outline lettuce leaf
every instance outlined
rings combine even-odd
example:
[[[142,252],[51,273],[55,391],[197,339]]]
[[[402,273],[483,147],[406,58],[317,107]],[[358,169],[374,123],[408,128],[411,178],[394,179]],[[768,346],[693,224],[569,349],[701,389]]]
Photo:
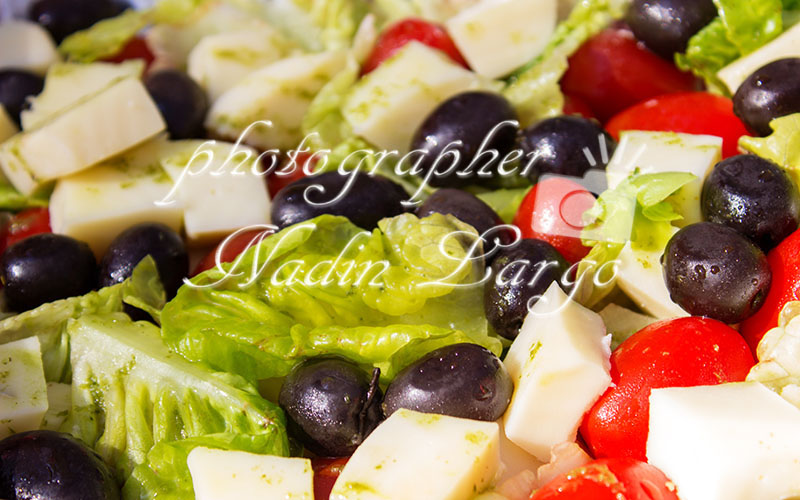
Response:
[[[697,76],[705,80],[708,87],[712,90],[727,95],[731,95],[726,85],[717,77],[717,72],[740,56],[738,49],[728,40],[725,26],[720,18],[717,18],[691,38],[685,54],[676,54],[675,61],[678,67],[684,71],[691,71]]]
[[[380,367],[385,381],[390,379],[409,362],[442,345],[468,341],[478,343],[499,354],[502,343],[490,335],[482,304],[483,259],[469,259],[469,248],[476,238],[475,230],[450,216],[435,215],[422,219],[406,214],[382,221],[372,233],[360,229],[342,217],[324,216],[287,228],[247,251],[236,262],[204,272],[179,290],[177,296],[166,305],[161,316],[165,343],[190,361],[203,362],[218,370],[234,372],[252,380],[284,376],[295,363],[319,353],[335,352],[364,365]]]
[[[531,187],[523,187],[514,189],[500,189],[478,194],[476,196],[492,208],[501,218],[506,224],[511,224],[525,196]]]
[[[35,193],[29,196],[23,195],[18,191],[4,178],[0,177],[0,211],[19,211],[27,208],[42,207],[46,207],[49,202],[50,189]]]
[[[320,30],[320,38],[326,50],[349,48],[360,23],[369,11],[367,2],[363,0],[294,0],[297,4],[307,12],[313,22]]]
[[[283,413],[277,406],[260,397],[254,387],[234,375],[216,373],[201,366],[192,364],[173,354],[162,342],[158,328],[147,322],[132,322],[124,313],[114,313],[101,316],[88,315],[69,322],[67,328],[71,349],[70,358],[73,372],[71,413],[63,428],[95,449],[106,462],[114,466],[118,479],[124,483],[124,499],[150,499],[191,500],[195,496],[185,458],[192,448],[200,445],[278,455],[288,455],[289,449]]]
[[[768,331],[760,342],[757,348],[758,363],[753,367],[747,376],[747,380],[760,382],[780,395],[789,402],[800,408],[800,302],[794,301],[786,304],[780,313],[778,326]]]
[[[800,184],[800,112],[775,119],[770,122],[773,133],[766,137],[740,137],[739,146],[744,150],[773,161],[786,169],[792,176],[796,183]]]

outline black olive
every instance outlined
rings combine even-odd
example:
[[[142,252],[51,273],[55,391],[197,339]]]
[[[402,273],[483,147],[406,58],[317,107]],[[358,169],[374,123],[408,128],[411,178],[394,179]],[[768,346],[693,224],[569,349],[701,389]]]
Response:
[[[771,133],[770,123],[773,119],[800,112],[800,58],[787,58],[772,62],[758,69],[740,85],[733,98],[734,112],[752,132],[761,136],[765,136]]]
[[[5,69],[7,70],[0,70],[0,103],[5,109],[10,118],[19,126],[21,112],[28,107],[27,98],[36,96],[43,90],[44,80],[37,75],[21,70]]]
[[[29,18],[33,21],[38,23],[48,30],[54,39],[58,43],[71,34],[90,27],[102,19],[114,17],[122,13],[129,6],[127,2],[115,0],[37,0],[31,4],[29,11]]]
[[[712,0],[633,0],[630,6],[625,19],[636,37],[655,53],[671,61],[676,53],[685,52],[689,41],[693,36],[712,21],[719,14]]]
[[[166,123],[171,139],[203,138],[204,134],[204,121],[209,108],[208,99],[203,89],[185,73],[178,70],[166,69],[149,73],[144,82],[147,89],[160,111]]]

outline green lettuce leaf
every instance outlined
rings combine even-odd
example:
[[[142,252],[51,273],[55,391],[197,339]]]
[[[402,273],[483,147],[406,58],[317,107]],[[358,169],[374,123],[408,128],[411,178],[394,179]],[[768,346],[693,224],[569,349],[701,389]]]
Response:
[[[543,53],[512,76],[503,92],[504,96],[513,104],[519,115],[521,123],[526,126],[536,121],[561,114],[564,106],[564,97],[558,84],[567,68],[567,60],[586,40],[604,29],[615,20],[624,16],[629,0],[582,0],[559,26]]]
[[[747,376],[747,380],[760,382],[776,392],[789,402],[800,408],[800,302],[794,301],[786,304],[780,313],[778,326],[768,331],[760,342],[757,348],[758,363],[753,367]]]
[[[295,3],[308,13],[312,21],[320,30],[320,39],[325,49],[330,50],[349,48],[360,23],[369,11],[368,4],[365,0],[295,0]]]
[[[278,455],[288,455],[289,449],[283,413],[277,406],[260,397],[254,387],[235,375],[217,373],[186,361],[172,353],[162,342],[158,328],[147,322],[132,322],[123,312],[98,316],[88,315],[69,322],[66,330],[70,340],[72,372],[72,408],[64,429],[94,448],[106,462],[114,466],[118,479],[124,483],[125,500],[144,499],[192,500],[195,496],[185,458],[193,447],[203,445]]]
[[[368,233],[341,217],[323,216],[285,229],[244,253],[236,262],[203,273],[181,288],[175,298],[166,305],[161,316],[165,343],[191,361],[204,362],[216,369],[237,373],[251,380],[284,376],[295,363],[318,353],[335,352],[365,365],[380,367],[385,381],[391,378],[409,362],[442,345],[468,341],[479,343],[499,354],[502,343],[490,335],[482,304],[483,259],[469,259],[476,231],[451,216],[435,215],[422,219],[406,214],[381,221],[378,229]]]
[[[739,50],[728,40],[726,29],[721,18],[717,18],[691,38],[684,54],[676,54],[675,59],[677,66],[684,71],[691,71],[697,76],[704,79],[710,89],[723,94],[731,95],[726,86],[717,76],[717,72],[740,56]]]
[[[507,224],[511,224],[525,196],[531,187],[523,187],[514,189],[500,189],[477,194],[476,196],[492,208],[501,218]]]
[[[4,178],[0,177],[0,211],[19,211],[27,208],[42,207],[46,207],[49,202],[50,189],[35,193],[29,196],[23,195],[18,191]]]
[[[800,113],[777,118],[769,123],[773,133],[766,137],[741,137],[739,143],[740,148],[770,160],[784,167],[792,176],[796,183],[800,184]]]

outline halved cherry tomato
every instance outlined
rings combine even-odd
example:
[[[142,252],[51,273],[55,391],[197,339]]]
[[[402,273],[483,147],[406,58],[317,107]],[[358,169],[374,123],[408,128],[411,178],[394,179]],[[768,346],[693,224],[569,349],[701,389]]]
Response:
[[[306,172],[313,168],[318,160],[318,158],[309,153],[298,153],[295,160],[294,165],[289,165],[288,161],[282,167],[267,175],[267,183],[269,194],[273,199],[279,191],[289,184],[306,176]],[[310,164],[306,165],[308,161]]]
[[[534,238],[546,241],[555,247],[567,261],[573,263],[580,260],[589,253],[590,248],[581,244],[580,233],[584,226],[582,215],[595,204],[595,198],[591,193],[576,182],[561,177],[551,177],[538,182],[526,195],[513,221],[521,230],[523,238]]]
[[[49,212],[48,208],[45,207],[26,209],[13,216],[7,226],[4,228],[1,252],[16,243],[28,237],[38,234],[51,232]]]
[[[697,317],[688,317],[657,322],[642,329],[627,340],[611,355],[612,384],[585,416],[580,430],[594,457],[627,457],[645,460],[649,421],[649,399],[651,388],[685,387],[743,381],[754,363],[753,356],[743,338],[732,328],[716,320]]]
[[[694,134],[716,135],[723,138],[723,156],[728,157],[738,154],[738,142],[740,137],[749,133],[739,118],[733,112],[733,105],[730,99],[705,92],[690,92],[659,96],[636,105],[618,114],[609,121],[606,127],[609,133],[618,140],[620,131],[631,130],[667,131]]]
[[[772,274],[772,283],[766,299],[760,309],[752,316],[741,323],[740,332],[755,353],[758,344],[767,331],[777,326],[780,313],[784,306],[791,301],[800,300],[800,230],[797,230],[785,239],[768,253],[767,258]]]
[[[311,459],[314,476],[313,482],[314,488],[314,500],[328,500],[332,489],[341,472],[349,459],[349,457],[343,457],[341,458],[315,458]]]
[[[696,79],[690,74],[682,72],[674,65],[651,52],[635,39],[630,31],[611,27],[590,39],[569,58],[569,67],[561,82],[562,87],[566,93],[584,100],[593,111],[596,117],[603,121],[634,104],[649,98],[668,93],[689,91],[697,88]]]
[[[578,97],[567,94],[564,95],[565,101],[563,111],[563,115],[578,115],[587,118],[596,118],[588,104],[582,99]]]
[[[541,489],[532,493],[530,500],[679,500],[675,486],[659,469],[647,463],[629,458],[610,458],[597,460],[557,477]]]
[[[148,68],[155,58],[154,54],[150,50],[145,40],[140,37],[133,37],[116,55],[103,59],[103,61],[108,62],[119,63],[127,60],[136,59],[141,59],[145,61],[145,67]]]
[[[467,63],[450,37],[442,26],[421,19],[409,18],[398,22],[389,27],[381,34],[372,51],[362,66],[362,75],[368,74],[376,68],[384,61],[389,58],[401,48],[411,41],[418,41],[433,48],[443,51],[455,62],[467,68],[469,67]]]
[[[250,230],[244,231],[229,239],[224,240],[213,250],[206,255],[196,266],[191,275],[192,277],[217,266],[217,253],[220,252],[220,263],[232,262],[243,252],[252,246],[258,244],[264,237],[272,233],[262,230]]]

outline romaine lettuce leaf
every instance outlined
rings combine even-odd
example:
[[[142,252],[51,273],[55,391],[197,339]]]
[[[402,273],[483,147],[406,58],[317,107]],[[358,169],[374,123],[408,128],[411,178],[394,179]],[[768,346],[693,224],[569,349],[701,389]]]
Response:
[[[421,220],[408,213],[382,221],[373,233],[360,229],[342,217],[324,216],[284,229],[246,252],[235,262],[203,273],[179,290],[177,296],[166,305],[161,316],[164,340],[170,347],[191,361],[205,362],[215,369],[237,373],[251,380],[284,376],[293,365],[305,358],[323,352],[335,352],[367,366],[380,366],[385,381],[411,361],[440,346],[465,341],[478,343],[499,354],[502,343],[490,335],[482,304],[483,259],[470,259],[469,249],[476,236],[475,230],[450,216],[435,214]]]
[[[4,178],[0,174],[0,210],[5,211],[19,211],[27,208],[40,207],[45,207],[49,204],[50,189],[35,193],[29,196],[23,195],[18,191]]]
[[[740,148],[770,160],[784,167],[792,176],[796,183],[800,184],[800,113],[779,117],[769,123],[773,133],[766,137],[741,137],[739,143]]]
[[[778,326],[768,331],[760,342],[757,348],[758,363],[753,367],[747,376],[747,380],[760,382],[776,392],[789,402],[800,408],[800,302],[794,301],[786,304],[780,313]]]
[[[368,4],[365,0],[294,0],[309,16],[312,21],[320,30],[320,40],[326,50],[334,50],[348,48],[355,35],[359,25],[369,11]]]

